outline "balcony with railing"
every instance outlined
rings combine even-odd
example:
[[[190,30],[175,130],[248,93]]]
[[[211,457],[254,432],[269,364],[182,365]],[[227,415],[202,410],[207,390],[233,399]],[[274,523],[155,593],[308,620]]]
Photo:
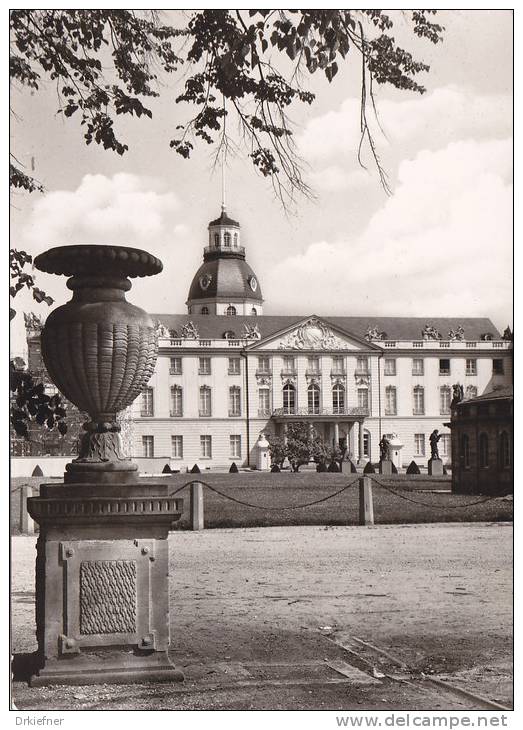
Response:
[[[285,407],[272,410],[272,418],[301,417],[338,417],[361,418],[369,416],[369,410],[365,407],[320,407],[313,406],[309,407]]]
[[[296,376],[297,374],[297,368],[295,367],[285,367],[287,368],[282,368],[281,372],[281,376],[285,377]]]

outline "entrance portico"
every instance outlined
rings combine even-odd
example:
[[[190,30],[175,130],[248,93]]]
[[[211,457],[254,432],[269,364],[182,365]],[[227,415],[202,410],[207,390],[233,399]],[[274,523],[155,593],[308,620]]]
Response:
[[[301,409],[297,408],[293,410],[282,408],[273,411],[272,419],[278,426],[278,432],[285,441],[288,423],[308,423],[310,428],[314,428],[327,444],[343,446],[360,462],[364,457],[364,444],[363,440],[364,430],[363,425],[368,412],[365,408],[350,408],[338,413],[328,409],[318,409],[314,412],[307,408]]]

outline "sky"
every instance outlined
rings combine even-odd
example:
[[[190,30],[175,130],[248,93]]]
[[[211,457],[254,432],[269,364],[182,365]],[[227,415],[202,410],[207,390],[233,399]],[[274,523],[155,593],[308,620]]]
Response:
[[[428,91],[423,95],[378,87],[376,93],[381,129],[374,125],[377,148],[392,185],[390,197],[383,190],[367,153],[365,170],[358,164],[356,153],[359,136],[359,63],[349,56],[331,85],[317,74],[309,82],[317,97],[311,106],[292,110],[297,145],[306,165],[306,178],[316,194],[315,200],[299,199],[292,213],[285,213],[267,181],[258,176],[244,154],[228,160],[226,170],[227,210],[240,224],[248,261],[260,280],[267,314],[286,314],[490,317],[499,330],[512,323],[512,17],[509,11],[439,11],[439,21],[446,29],[444,42],[437,45],[416,41],[412,50],[432,67],[421,79]],[[213,169],[212,150],[200,148],[188,162],[168,148],[176,126],[187,112],[173,102],[180,89],[180,77],[166,80],[159,99],[153,103],[153,118],[118,122],[131,150],[122,157],[84,142],[78,122],[56,116],[57,98],[51,85],[32,95],[25,90],[13,90],[10,100],[18,118],[11,123],[11,150],[29,168],[33,157],[36,175],[46,187],[45,194],[15,194],[11,208],[11,245],[34,255],[52,246],[77,243],[110,243],[144,248],[162,259],[165,270],[155,278],[135,280],[128,299],[152,312],[183,313],[191,279],[202,260],[208,222],[220,214],[221,174]],[[12,351],[24,352],[23,310],[45,315],[47,308],[24,295],[14,300],[18,313],[12,325]],[[37,273],[37,283],[61,304],[70,298],[64,278]],[[180,23],[179,10],[170,19]]]

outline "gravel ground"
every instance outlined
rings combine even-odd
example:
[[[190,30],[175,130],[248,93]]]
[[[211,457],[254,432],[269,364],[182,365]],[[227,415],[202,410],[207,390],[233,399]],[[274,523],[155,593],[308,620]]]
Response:
[[[468,690],[505,704],[511,704],[512,680],[512,525],[505,523],[476,524],[443,524],[367,527],[282,527],[234,529],[171,533],[170,541],[172,560],[171,583],[172,659],[186,672],[185,686],[157,686],[31,689],[19,682],[14,685],[14,699],[18,708],[127,709],[466,709],[472,707],[442,693],[427,693],[402,683],[351,681],[346,684],[313,685],[314,678],[341,676],[335,673],[325,674],[325,661],[349,660],[340,645],[358,637],[396,655],[416,670],[452,679]],[[16,653],[34,651],[34,538],[14,536],[12,546],[13,572],[13,648]],[[244,679],[283,680],[282,685],[259,688],[241,685]],[[293,687],[284,683],[302,677],[311,682]]]

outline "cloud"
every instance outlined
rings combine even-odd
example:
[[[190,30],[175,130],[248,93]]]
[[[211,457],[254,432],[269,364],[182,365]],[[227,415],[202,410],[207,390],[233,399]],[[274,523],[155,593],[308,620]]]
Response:
[[[380,124],[386,136],[380,131],[372,110],[368,109],[368,121],[379,149],[384,149],[390,145],[401,148],[405,156],[422,146],[429,149],[437,149],[459,139],[506,138],[512,134],[512,98],[507,95],[483,95],[454,86],[446,86],[421,96],[403,94],[394,99],[378,99],[377,104]],[[345,157],[357,165],[357,148],[360,137],[360,99],[350,98],[343,102],[337,111],[332,111],[310,120],[297,140],[301,153],[313,162],[324,162]]]
[[[309,178],[313,188],[319,189],[328,192],[335,192],[339,191],[360,189],[374,180],[368,171],[362,168],[351,170],[347,170],[340,166],[336,165],[330,165],[324,169],[314,173],[310,174]]]
[[[265,285],[265,293],[275,311],[281,307],[287,312],[287,302],[302,301],[308,311],[331,313],[464,316],[497,316],[506,318],[511,308],[512,216],[512,187],[510,181],[512,150],[510,140],[469,140],[451,143],[439,151],[423,150],[412,159],[400,163],[395,193],[372,216],[362,233],[354,240],[317,241],[311,244],[303,254],[286,258],[276,265]]]
[[[54,246],[84,243],[111,244],[142,248],[159,257],[165,263],[162,275],[135,280],[127,299],[151,312],[185,311],[184,304],[189,284],[201,258],[201,247],[190,240],[190,230],[180,213],[181,205],[177,195],[163,188],[157,179],[132,174],[118,173],[110,177],[100,174],[84,176],[76,189],[51,191],[37,199],[14,247],[26,250],[34,256]],[[56,306],[70,299],[71,292],[65,287],[65,278],[36,271],[36,284],[53,298]],[[16,298],[14,304],[17,311],[37,311],[45,317],[50,310],[36,304],[28,292],[24,290]],[[17,314],[12,327],[13,346],[15,351],[22,351],[24,346],[23,318]]]
[[[158,185],[152,180],[131,174],[119,173],[110,178],[103,175],[85,175],[77,189],[72,191],[59,190],[50,192],[36,202],[24,231],[24,244],[30,249],[36,251],[44,250],[50,246],[77,243],[108,243],[135,246],[142,246],[146,242],[156,245],[168,229],[173,230],[176,226],[171,216],[181,207],[178,199],[171,191],[163,192],[154,188]]]

